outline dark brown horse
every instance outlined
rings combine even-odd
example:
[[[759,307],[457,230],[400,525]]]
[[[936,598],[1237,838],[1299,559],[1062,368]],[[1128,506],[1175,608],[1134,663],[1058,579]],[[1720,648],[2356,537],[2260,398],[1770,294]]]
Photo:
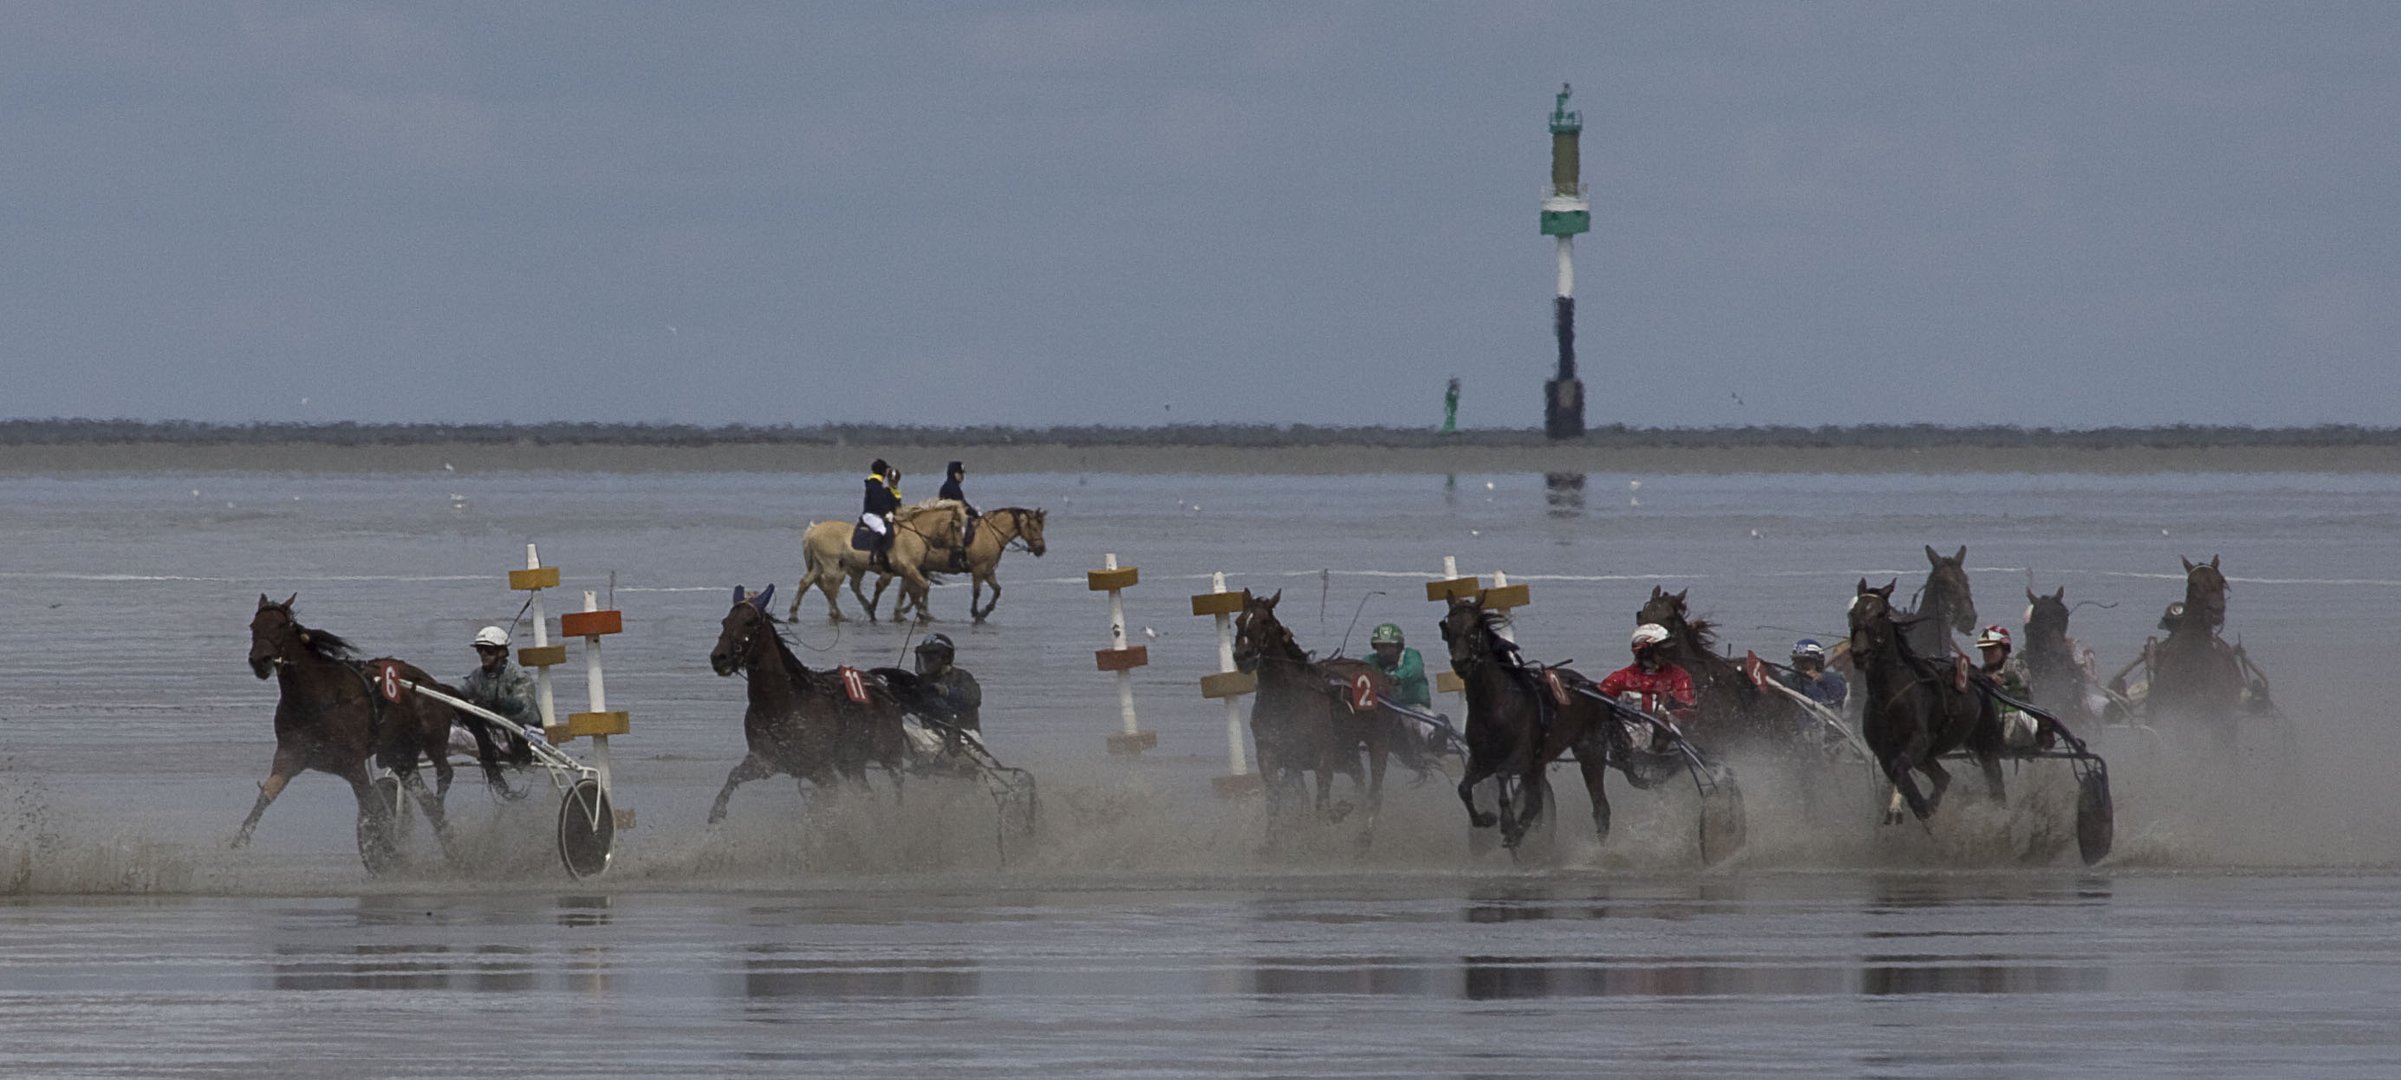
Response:
[[[1550,763],[1566,753],[1574,756],[1591,799],[1596,836],[1606,841],[1612,813],[1602,784],[1608,764],[1625,762],[1628,739],[1582,675],[1565,668],[1536,669],[1519,661],[1515,645],[1500,635],[1494,613],[1487,612],[1477,598],[1453,597],[1440,627],[1453,670],[1465,684],[1467,767],[1457,789],[1474,829],[1500,827],[1504,846],[1515,849],[1543,811],[1544,776]],[[1481,810],[1475,802],[1475,787],[1491,778],[1499,778],[1498,816]],[[1628,765],[1626,776],[1640,788],[1650,782]]]
[[[1998,718],[1985,696],[1970,683],[1967,661],[1946,652],[1929,656],[1919,653],[1889,603],[1896,584],[1873,589],[1862,578],[1849,611],[1849,647],[1866,687],[1861,735],[1895,789],[1895,802],[1887,808],[1887,823],[1900,821],[1898,805],[1903,801],[1922,822],[1935,811],[1951,779],[1936,758],[1955,749],[1967,748],[1982,769],[1993,802],[2003,801],[2003,780],[1999,762],[2002,740]],[[1932,782],[1932,791],[1922,794],[1912,772],[1925,774]]]
[[[782,637],[768,607],[774,587],[753,595],[738,586],[710,658],[711,667],[719,676],[747,675],[748,702],[743,723],[747,755],[730,771],[707,819],[713,824],[724,820],[734,788],[745,782],[785,773],[822,790],[845,780],[864,785],[869,765],[883,768],[898,788],[907,751],[902,707],[873,672],[813,671],[804,666]]]
[[[2152,670],[2146,710],[2154,722],[2185,723],[2207,730],[2224,748],[2231,749],[2237,740],[2237,718],[2245,688],[2244,664],[2237,650],[2217,636],[2225,621],[2229,586],[2215,555],[2207,564],[2182,559],[2188,577],[2181,613],[2169,621],[2167,639],[2145,646]]]
[[[1929,545],[1924,550],[1930,564],[1929,573],[1919,592],[1915,610],[1903,616],[1910,644],[1920,656],[1932,659],[1950,656],[1954,649],[1951,633],[1973,636],[1977,631],[1977,613],[1964,564],[1967,549],[1963,544],[1953,556],[1943,556]]]
[[[388,659],[361,662],[350,643],[333,633],[300,625],[292,614],[297,595],[277,603],[262,594],[251,624],[250,668],[259,679],[276,678],[280,695],[274,718],[276,750],[256,802],[231,842],[236,848],[246,845],[264,812],[296,775],[307,770],[325,771],[350,782],[358,805],[360,852],[370,871],[381,871],[396,861],[396,790],[408,789],[447,847],[443,800],[454,778],[446,752],[455,712],[447,706],[404,692],[400,701],[388,701],[374,686],[378,670],[389,665],[398,678],[456,693],[412,665]],[[474,724],[485,772],[497,782],[497,752],[489,732]],[[415,771],[420,758],[431,759],[438,780],[430,792]],[[378,792],[378,772],[393,773],[394,791]]]
[[[2029,605],[2026,616],[2023,656],[2035,704],[2070,720],[2093,720],[2087,693],[2092,678],[2079,655],[2079,649],[2067,633],[2071,609],[2061,588],[2048,596],[2025,590]]]
[[[1338,821],[1349,809],[1332,801],[1330,791],[1333,773],[1345,772],[1364,789],[1372,829],[1395,732],[1395,721],[1377,700],[1390,692],[1390,679],[1373,665],[1354,659],[1313,660],[1275,616],[1281,593],[1261,599],[1245,591],[1244,608],[1235,621],[1234,657],[1239,670],[1255,673],[1258,681],[1251,721],[1255,749],[1270,805],[1271,831],[1290,815],[1289,797],[1303,786],[1303,773],[1316,776],[1314,808],[1323,817]],[[1364,750],[1367,775],[1359,775],[1359,757]]]
[[[1668,630],[1667,657],[1691,675],[1696,693],[1696,717],[1691,730],[1708,737],[1713,748],[1746,745],[1783,751],[1799,749],[1801,735],[1817,731],[1817,724],[1800,705],[1784,695],[1766,692],[1744,674],[1741,664],[1717,651],[1714,625],[1708,619],[1688,617],[1687,589],[1671,594],[1654,585],[1651,596],[1638,611],[1635,624],[1656,624]]]

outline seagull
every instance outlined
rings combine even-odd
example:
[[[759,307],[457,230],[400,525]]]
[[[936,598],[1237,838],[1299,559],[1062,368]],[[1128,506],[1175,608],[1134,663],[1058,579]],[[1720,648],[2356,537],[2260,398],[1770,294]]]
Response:
[[[1159,635],[1157,631],[1150,627],[1146,626],[1142,630],[1147,639],[1156,640]]]

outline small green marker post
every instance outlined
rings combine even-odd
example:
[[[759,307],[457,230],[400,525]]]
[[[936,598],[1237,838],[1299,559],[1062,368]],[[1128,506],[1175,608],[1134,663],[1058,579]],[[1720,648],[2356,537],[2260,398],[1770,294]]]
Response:
[[[1456,416],[1460,391],[1460,379],[1454,376],[1448,380],[1445,396],[1445,418],[1439,433],[1446,435],[1455,435],[1457,430],[1456,425]]]

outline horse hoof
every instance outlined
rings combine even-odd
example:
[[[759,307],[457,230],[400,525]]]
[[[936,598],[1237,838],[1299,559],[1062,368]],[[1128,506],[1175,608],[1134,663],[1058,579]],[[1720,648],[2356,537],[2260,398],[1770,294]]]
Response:
[[[1481,829],[1493,828],[1499,822],[1495,815],[1474,812],[1471,816],[1471,827]]]
[[[1896,811],[1888,811],[1884,816],[1884,824],[1889,826],[1905,824],[1906,819],[1905,815]]]

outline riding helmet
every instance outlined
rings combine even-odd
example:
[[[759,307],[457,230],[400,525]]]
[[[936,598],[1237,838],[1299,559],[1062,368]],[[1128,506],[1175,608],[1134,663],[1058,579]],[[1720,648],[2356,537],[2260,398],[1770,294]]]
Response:
[[[1397,645],[1405,644],[1402,629],[1396,624],[1387,622],[1377,625],[1371,633],[1370,642],[1371,646],[1388,644]]]
[[[1669,632],[1661,625],[1654,623],[1645,623],[1634,629],[1630,640],[1632,649],[1638,653],[1645,649],[1665,643],[1669,640]]]
[[[479,630],[474,636],[472,644],[478,647],[496,647],[506,649],[510,644],[510,634],[498,625],[488,625]]]
[[[1995,624],[1985,628],[1975,642],[1978,648],[1997,646],[2007,648],[2012,647],[2012,638],[2010,633],[2005,627]]]
[[[1791,655],[1794,660],[1808,659],[1823,660],[1826,654],[1822,645],[1814,639],[1802,639],[1794,645]]]
[[[944,656],[955,656],[955,648],[952,640],[942,633],[931,633],[914,650],[920,654],[937,653]]]

